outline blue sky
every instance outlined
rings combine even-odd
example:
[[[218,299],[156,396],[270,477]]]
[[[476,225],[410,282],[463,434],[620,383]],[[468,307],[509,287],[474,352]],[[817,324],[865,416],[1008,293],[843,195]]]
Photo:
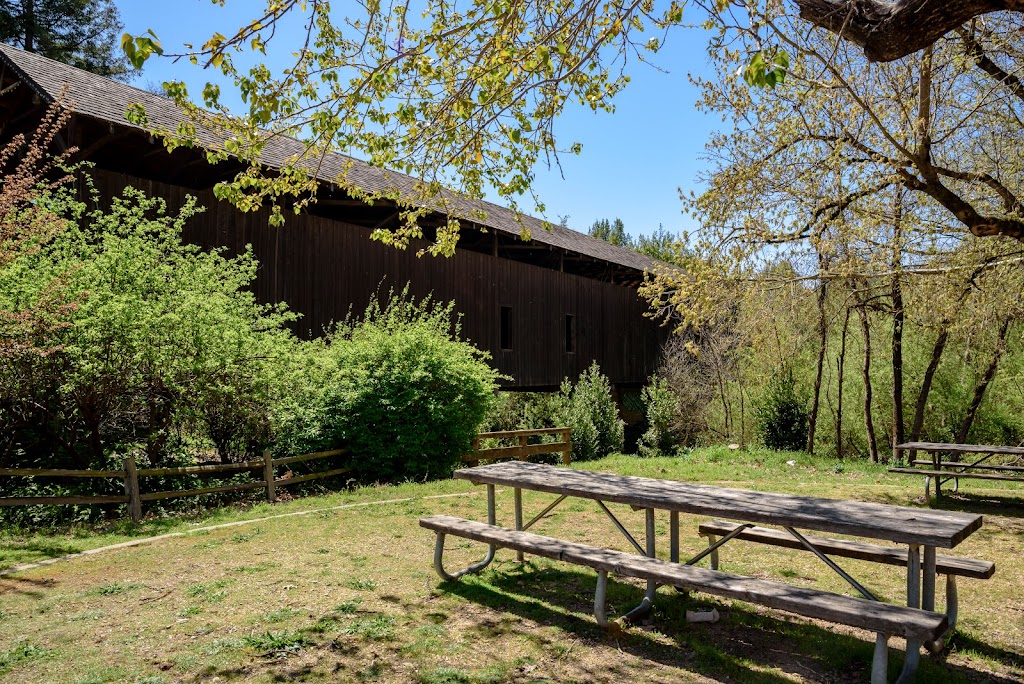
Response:
[[[688,80],[688,73],[707,73],[704,34],[696,29],[675,30],[655,59],[663,71],[638,63],[629,70],[633,82],[616,98],[617,112],[596,114],[582,107],[571,106],[561,117],[555,131],[565,148],[574,140],[583,144],[582,156],[563,156],[561,175],[557,168],[538,167],[535,189],[546,206],[549,221],[568,214],[570,227],[584,231],[598,218],[622,218],[630,234],[649,234],[661,225],[673,232],[697,227],[693,218],[683,214],[678,191],[700,190],[696,177],[706,164],[701,158],[709,132],[723,125],[719,118],[702,115],[693,108],[699,92]],[[216,31],[229,35],[263,6],[263,2],[230,0],[222,8],[207,0],[116,0],[126,31],[136,35],[153,28],[168,52],[181,51],[183,43],[201,44]],[[204,82],[213,76],[184,61],[175,63],[168,59],[151,59],[134,85],[144,87],[148,83],[175,79],[187,82],[190,93],[199,93]],[[288,56],[287,40],[270,45],[266,60],[272,68],[276,58]]]

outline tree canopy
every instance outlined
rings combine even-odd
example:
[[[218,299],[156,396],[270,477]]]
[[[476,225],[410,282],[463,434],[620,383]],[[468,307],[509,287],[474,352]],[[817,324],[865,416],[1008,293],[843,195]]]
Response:
[[[209,143],[211,128],[223,142],[210,159],[236,156],[252,167],[217,188],[218,196],[248,210],[270,201],[280,223],[285,205],[297,211],[317,196],[316,174],[328,152],[356,153],[378,168],[404,172],[419,181],[389,175],[386,187],[371,190],[344,171],[331,181],[357,199],[391,199],[404,208],[402,228],[377,230],[375,237],[399,245],[423,234],[416,220],[429,209],[441,209],[451,220],[435,234],[434,253],[452,253],[462,217],[451,212],[446,189],[479,198],[490,188],[515,208],[525,195],[543,212],[543,202],[532,194],[533,169],[538,162],[558,163],[560,153],[580,153],[579,143],[565,143],[556,134],[556,118],[573,101],[596,110],[614,111],[614,98],[629,82],[628,71],[636,61],[654,60],[669,30],[682,25],[683,2],[656,9],[653,0],[568,1],[540,4],[524,0],[459,4],[443,0],[368,5],[338,13],[324,0],[270,0],[261,13],[229,35],[219,34],[174,56],[220,72],[240,92],[245,111],[231,114],[221,103],[221,86],[208,82],[197,107],[181,81],[165,84],[166,91],[192,116],[192,123],[164,133],[169,145]],[[819,147],[847,151],[865,175],[856,187],[900,185],[926,198],[928,210],[940,207],[949,221],[978,235],[1024,236],[1016,188],[1008,182],[1005,160],[996,176],[983,160],[983,149],[1004,140],[1020,99],[1024,90],[1014,73],[1019,54],[1015,31],[1020,13],[989,14],[1011,2],[909,0],[891,3],[830,0],[754,0],[739,2],[693,0],[717,34],[709,45],[723,75],[741,73],[746,84],[793,92],[778,88],[796,68],[808,84],[819,77],[845,94],[854,117],[879,136],[868,143],[837,125],[807,133]],[[947,76],[960,84],[971,79],[970,89],[951,106],[964,108],[954,136],[925,133],[917,120],[932,117],[935,105],[922,98],[914,112],[901,102],[917,93],[895,77],[921,65],[915,57],[899,59],[887,70],[868,67],[870,59],[893,59],[898,51],[874,53],[875,42],[899,42],[890,34],[913,11],[920,13],[899,50],[941,39],[946,55],[923,93],[944,89]],[[247,69],[235,65],[240,52],[265,53],[280,22],[288,15],[304,22],[304,42],[286,69],[274,74],[262,61]],[[259,165],[261,150],[282,134],[302,139],[305,148],[283,168],[268,172]],[[161,48],[155,33],[121,40],[127,54],[137,65]],[[973,161],[961,169],[936,156],[941,143],[953,153],[972,145]],[[883,93],[891,98],[891,111],[878,111],[868,100]],[[832,215],[837,206],[811,208],[811,221]],[[811,105],[802,105],[789,125],[798,127]],[[970,108],[975,94],[992,106]],[[144,111],[129,113],[134,122],[147,123]],[[894,135],[895,122],[906,126]],[[867,47],[866,58],[854,45]]]
[[[131,73],[127,59],[118,46],[118,36],[123,28],[118,11],[112,0],[1,0],[0,5],[0,40],[64,63],[105,76],[121,80],[130,78]]]

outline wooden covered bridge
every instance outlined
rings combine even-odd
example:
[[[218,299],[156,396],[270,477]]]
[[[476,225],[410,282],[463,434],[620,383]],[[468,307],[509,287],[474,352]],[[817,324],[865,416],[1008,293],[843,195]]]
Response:
[[[205,247],[223,246],[236,253],[250,244],[261,265],[253,288],[261,302],[284,302],[302,315],[296,332],[310,337],[351,310],[360,313],[376,290],[409,285],[413,295],[453,301],[463,317],[462,336],[491,353],[496,369],[513,377],[507,389],[538,390],[555,388],[565,377],[574,378],[596,360],[620,393],[637,389],[655,369],[665,329],[644,316],[648,304],[636,293],[645,273],[659,262],[558,225],[548,229],[542,221],[489,203],[464,201],[459,208],[461,217],[483,208],[486,218],[464,227],[457,252],[452,258],[415,256],[426,243],[414,243],[404,252],[369,239],[372,228],[392,225],[399,219],[394,205],[378,202],[371,206],[340,193],[320,190],[317,203],[279,229],[268,225],[269,211],[245,214],[212,195],[215,183],[232,178],[243,167],[234,160],[209,165],[203,150],[183,148],[168,153],[160,140],[124,118],[130,103],[142,103],[152,124],[173,131],[183,116],[169,99],[0,43],[0,123],[3,139],[34,127],[49,104],[62,98],[72,115],[61,145],[79,148],[78,158],[94,163],[93,181],[106,199],[130,185],[166,199],[171,208],[181,205],[186,195],[196,196],[207,211],[191,220],[184,231],[187,239]],[[348,157],[334,155],[325,162],[322,178],[326,185],[348,163],[349,173],[368,189],[382,187],[385,172]],[[285,139],[269,145],[264,157],[271,164],[295,154],[300,143]],[[447,218],[436,213],[423,221],[426,231]],[[533,233],[526,242],[520,236],[523,224]]]

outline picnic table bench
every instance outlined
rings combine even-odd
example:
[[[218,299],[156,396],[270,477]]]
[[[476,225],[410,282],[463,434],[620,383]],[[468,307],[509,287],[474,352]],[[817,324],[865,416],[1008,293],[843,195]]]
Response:
[[[912,458],[909,463],[910,467],[891,467],[888,472],[921,475],[925,476],[925,497],[928,502],[931,498],[930,487],[933,478],[935,482],[935,498],[941,498],[941,485],[950,480],[954,480],[954,491],[958,491],[960,479],[975,479],[1024,482],[1024,466],[1009,464],[992,464],[986,462],[998,455],[1024,457],[1024,447],[923,442],[909,442],[895,445],[894,452],[897,457],[903,452],[913,452],[921,451],[931,454],[931,459],[920,459]],[[955,460],[944,460],[944,457],[955,458],[962,454],[969,454],[979,458],[970,462]],[[919,468],[914,466],[929,466],[926,468]]]
[[[489,565],[497,548],[513,548],[521,559],[524,552],[592,568],[598,572],[594,611],[599,624],[609,625],[604,606],[608,572],[647,580],[647,589],[639,606],[625,615],[626,620],[649,611],[659,584],[761,604],[797,614],[877,632],[871,682],[878,684],[887,680],[889,635],[907,639],[907,653],[899,682],[912,678],[919,661],[921,644],[940,644],[950,625],[950,617],[934,610],[937,568],[988,577],[995,568],[958,564],[949,556],[938,562],[935,547],[952,548],[982,525],[981,516],[868,503],[813,498],[595,472],[519,462],[508,462],[456,471],[455,477],[488,486],[488,523],[431,515],[419,523],[436,533],[434,565],[441,578],[452,580]],[[753,523],[781,525],[803,548],[813,551],[868,600],[817,590],[694,567],[696,563],[753,527]],[[796,527],[890,541],[908,545],[906,553],[897,548],[882,561],[907,567],[907,606],[882,603],[826,555],[835,550],[825,538],[804,536]],[[641,556],[537,535],[526,531],[570,495],[595,501]],[[679,513],[710,514],[742,521],[696,556],[681,563],[679,557]],[[444,541],[447,534],[486,543],[488,549],[483,560],[451,574],[443,566]],[[642,546],[608,508],[607,502],[625,504],[645,511],[646,544]],[[514,530],[496,524],[495,486],[512,487],[514,494]],[[523,523],[522,489],[552,493],[558,497],[527,523]],[[655,510],[669,511],[669,560],[656,558]],[[906,560],[897,562],[900,551]]]

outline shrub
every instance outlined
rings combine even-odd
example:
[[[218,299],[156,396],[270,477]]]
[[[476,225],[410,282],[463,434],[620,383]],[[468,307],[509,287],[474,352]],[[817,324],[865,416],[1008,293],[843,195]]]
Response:
[[[755,409],[758,431],[766,446],[773,449],[800,451],[806,448],[809,418],[805,403],[798,398],[792,371],[788,369],[771,377],[759,402]]]
[[[671,432],[671,426],[677,414],[677,399],[664,378],[656,377],[642,390],[642,397],[644,402],[648,428],[641,437],[638,446],[639,456],[650,457],[668,455],[675,448],[675,441]]]
[[[535,429],[557,427],[570,427],[573,445],[572,460],[592,460],[622,451],[624,443],[624,422],[618,417],[618,410],[612,395],[610,383],[596,363],[581,375],[575,385],[566,378],[557,393],[528,393],[506,392],[500,394],[486,421],[489,430]],[[530,443],[540,443],[541,438],[530,437]],[[542,461],[558,462],[557,457],[553,456]]]
[[[469,447],[493,401],[500,375],[486,364],[487,354],[459,339],[459,322],[453,318],[453,303],[441,304],[427,298],[417,304],[404,289],[400,294],[390,293],[385,307],[372,300],[361,320],[342,322],[321,347],[325,365],[310,360],[313,376],[305,401],[294,402],[279,413],[280,447],[298,452],[344,445],[351,451],[357,471],[363,478],[384,481],[446,477]]]
[[[612,395],[610,382],[601,372],[599,366],[595,363],[581,375],[575,386],[566,380],[562,384],[555,413],[559,422],[571,428],[574,460],[591,460],[622,451],[624,443],[624,422],[618,417],[618,410]]]
[[[258,265],[249,252],[234,258],[182,242],[183,224],[200,210],[190,198],[177,214],[168,214],[165,203],[129,188],[106,209],[86,212],[83,204],[41,196],[58,214],[74,220],[49,245],[23,255],[0,274],[0,307],[16,308],[48,296],[55,288],[76,305],[65,314],[65,322],[38,344],[54,352],[14,357],[0,369],[0,429],[16,438],[10,451],[21,463],[105,467],[114,453],[139,452],[151,463],[161,463],[174,453],[183,434],[196,434],[215,443],[223,460],[257,450],[268,438],[268,405],[274,397],[277,375],[295,342],[285,324],[295,318],[281,307],[259,305],[249,289]]]

